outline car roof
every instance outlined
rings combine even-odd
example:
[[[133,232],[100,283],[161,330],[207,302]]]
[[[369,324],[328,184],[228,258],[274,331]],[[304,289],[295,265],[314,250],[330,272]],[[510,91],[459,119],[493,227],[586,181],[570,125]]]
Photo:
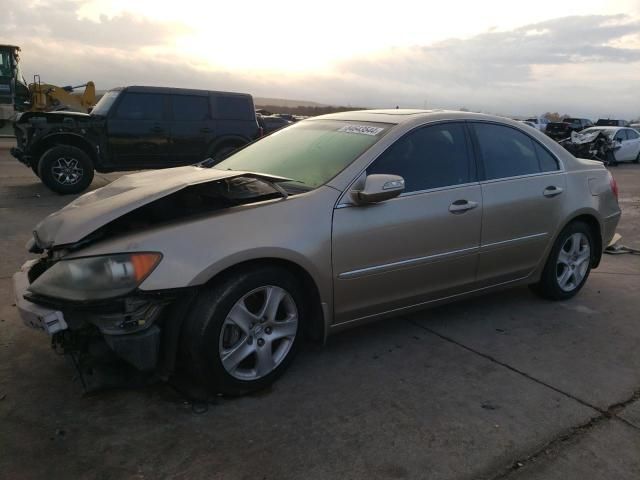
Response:
[[[614,126],[594,125],[588,128],[589,130],[593,129],[594,130],[616,130],[625,129],[629,127],[615,126]]]
[[[218,94],[246,96],[250,96],[250,94],[237,92],[216,91],[197,89],[190,89],[170,87],[144,86],[138,85],[131,85],[133,86],[118,87],[111,89],[115,91],[120,90],[124,90],[137,93],[164,93],[188,95],[206,95],[211,93]]]
[[[492,115],[460,111],[440,110],[395,109],[371,110],[350,111],[324,115],[310,119],[357,121],[396,124],[411,123],[423,121],[456,120],[473,120],[496,121],[511,124],[517,124],[519,123],[509,118]]]

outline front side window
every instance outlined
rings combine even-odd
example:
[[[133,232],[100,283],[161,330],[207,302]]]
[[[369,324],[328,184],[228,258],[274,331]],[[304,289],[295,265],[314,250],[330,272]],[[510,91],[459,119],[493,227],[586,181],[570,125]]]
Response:
[[[420,128],[409,133],[398,140],[382,154],[374,162],[367,170],[367,174],[392,174],[402,176],[405,181],[405,192],[418,191],[441,187],[452,186],[471,182],[474,178],[472,164],[468,152],[465,129],[463,124],[455,123],[445,123]]]
[[[381,139],[392,125],[381,123],[328,120],[307,120],[278,131],[242,149],[214,167],[218,169],[254,172],[289,178],[295,181],[295,186],[307,190],[314,189],[330,180]]]
[[[636,139],[640,137],[640,135],[637,131],[633,130],[626,130],[628,139],[632,140]]]
[[[488,123],[475,123],[474,127],[484,167],[486,180],[497,179],[537,173],[549,171],[558,170],[558,165],[555,159],[543,148],[528,136],[514,128]]]
[[[117,107],[116,117],[120,119],[133,120],[152,120],[159,121],[163,119],[164,105],[164,95],[144,93],[131,93],[127,92]]]
[[[182,95],[172,95],[171,98],[173,117],[174,121],[201,121],[209,118],[209,101],[208,96]]]
[[[617,141],[623,141],[627,140],[627,134],[625,130],[619,130],[615,135],[614,139]]]

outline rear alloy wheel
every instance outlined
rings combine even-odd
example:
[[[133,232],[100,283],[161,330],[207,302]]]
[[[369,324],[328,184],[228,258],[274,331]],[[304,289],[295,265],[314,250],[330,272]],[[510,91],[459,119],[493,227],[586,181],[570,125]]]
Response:
[[[583,286],[590,272],[593,256],[593,239],[590,227],[584,223],[578,221],[570,224],[560,233],[552,249],[544,269],[539,283],[532,287],[535,291],[545,298],[556,300],[563,300],[573,297]]]
[[[59,145],[48,150],[43,154],[38,163],[38,170],[39,176],[44,184],[49,188],[57,193],[66,194],[80,193],[88,187],[93,179],[94,174],[92,162],[87,154],[77,147]]]
[[[284,372],[295,354],[302,335],[302,326],[304,314],[303,298],[298,282],[287,270],[269,265],[237,272],[202,292],[188,315],[182,337],[182,357],[195,380],[211,392],[232,395],[241,395],[264,388],[270,384]]]

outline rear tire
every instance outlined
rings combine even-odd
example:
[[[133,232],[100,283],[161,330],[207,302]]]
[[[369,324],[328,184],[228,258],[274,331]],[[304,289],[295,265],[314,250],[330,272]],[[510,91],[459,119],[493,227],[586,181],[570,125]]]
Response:
[[[94,176],[94,171],[92,162],[89,156],[81,149],[73,146],[63,145],[57,145],[46,151],[41,157],[38,163],[38,175],[46,186],[53,191],[62,194],[73,194],[83,192],[91,183]]]
[[[589,275],[595,252],[594,248],[595,244],[591,229],[585,222],[575,221],[566,226],[558,236],[549,255],[539,282],[531,287],[538,295],[551,300],[565,300],[574,296],[581,290]]]
[[[181,337],[181,353],[186,367],[195,381],[213,393],[237,396],[263,389],[275,381],[286,369],[291,362],[297,350],[303,334],[304,308],[302,291],[294,276],[284,269],[272,265],[238,271],[201,292],[187,318]]]

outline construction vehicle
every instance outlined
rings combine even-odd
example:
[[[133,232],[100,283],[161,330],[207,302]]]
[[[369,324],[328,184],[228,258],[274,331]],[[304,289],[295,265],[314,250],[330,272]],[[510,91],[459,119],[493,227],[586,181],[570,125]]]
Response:
[[[20,70],[20,47],[13,45],[0,45],[0,127],[7,121],[15,120],[17,113],[28,111],[45,111],[68,110],[88,113],[96,102],[95,84],[90,81],[83,85],[58,87],[54,85],[41,82],[39,75],[35,75],[33,83],[28,85]],[[84,93],[80,94],[73,93],[75,89],[85,87]]]
[[[16,110],[15,106],[19,104],[29,101],[30,95],[28,88],[20,71],[19,64],[19,57],[20,47],[12,45],[0,45],[0,127],[6,122],[14,119]]]

